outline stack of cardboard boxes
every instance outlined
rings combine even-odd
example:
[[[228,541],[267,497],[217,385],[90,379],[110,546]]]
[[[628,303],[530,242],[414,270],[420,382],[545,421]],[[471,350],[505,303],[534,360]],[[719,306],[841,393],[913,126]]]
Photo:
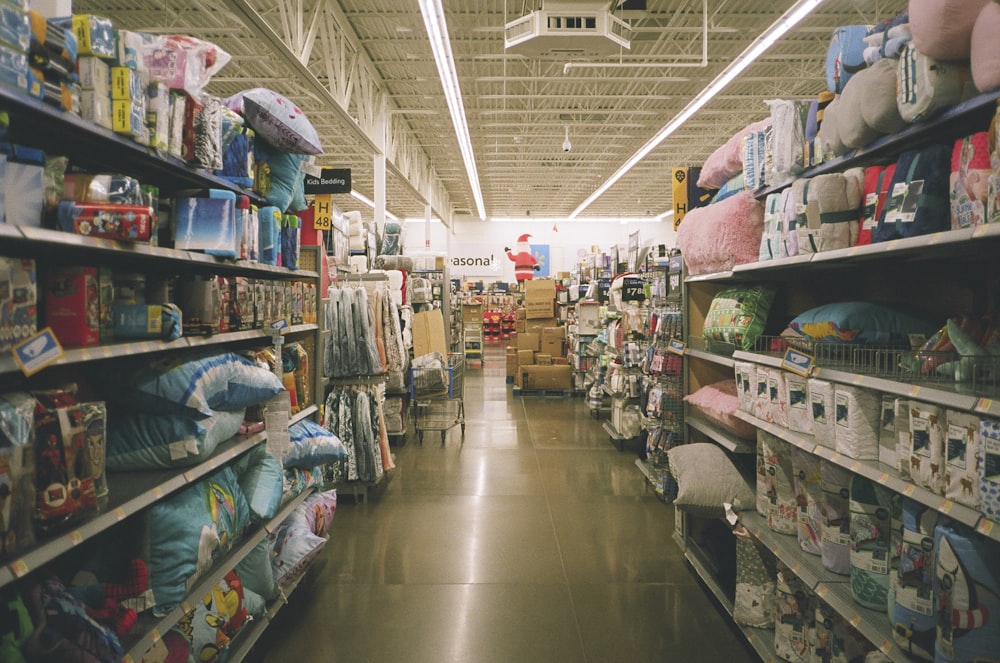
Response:
[[[517,331],[517,345],[507,350],[507,370],[509,376],[513,372],[515,386],[527,390],[571,390],[571,373],[565,351],[565,329],[554,316],[554,310],[556,295],[555,282],[550,280],[526,281],[524,307],[518,310]]]

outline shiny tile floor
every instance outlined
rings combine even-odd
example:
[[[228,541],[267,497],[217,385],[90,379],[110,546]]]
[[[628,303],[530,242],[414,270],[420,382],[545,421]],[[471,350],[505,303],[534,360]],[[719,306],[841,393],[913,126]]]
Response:
[[[303,583],[249,656],[249,661],[265,663],[359,662],[453,663],[741,662],[758,660],[701,585],[672,541],[673,510],[657,500],[634,465],[634,454],[617,450],[579,398],[514,398],[505,383],[503,348],[489,347],[483,369],[469,370],[465,393],[467,425],[464,439],[455,427],[442,445],[436,432],[395,449],[397,466],[390,481],[363,505],[342,494],[327,546]]]

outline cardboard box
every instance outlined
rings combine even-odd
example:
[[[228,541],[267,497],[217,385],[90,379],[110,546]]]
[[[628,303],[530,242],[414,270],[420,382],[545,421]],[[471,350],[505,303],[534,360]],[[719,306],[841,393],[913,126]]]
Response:
[[[563,341],[566,336],[566,331],[565,327],[559,326],[545,326],[541,332],[541,337],[542,341]]]
[[[525,320],[526,318],[526,311],[523,307],[519,307],[516,312],[516,319],[519,320]]]
[[[57,267],[48,272],[46,279],[45,294],[45,310],[46,322],[63,346],[88,346],[100,344],[100,303],[98,279],[98,269],[94,267]]]
[[[463,325],[467,326],[474,325],[478,327],[481,327],[483,323],[483,304],[479,303],[475,303],[471,304],[462,304],[462,319]]]
[[[545,328],[556,327],[558,323],[558,319],[551,317],[547,318],[539,318],[525,321],[525,331],[529,333],[538,333],[540,336]]]
[[[530,350],[537,351],[540,346],[540,338],[538,334],[528,333],[518,333],[517,338],[517,343],[516,347],[520,350]]]
[[[36,267],[34,259],[27,259],[0,257],[0,352],[8,352],[12,346],[33,336],[37,331],[37,302]]]
[[[564,356],[555,357],[555,355],[552,359],[553,365],[564,365],[569,366],[569,359]]]
[[[541,340],[539,348],[540,352],[545,353],[553,357],[560,357],[566,354],[563,340],[556,339],[558,340]]]
[[[555,282],[550,279],[525,280],[524,283],[525,302],[544,300],[551,301],[555,299]]]
[[[518,350],[514,347],[508,347],[506,350],[506,377],[513,377],[517,375],[518,359]]]
[[[525,304],[526,315],[527,319],[548,318],[552,318],[554,313],[554,299],[549,299],[527,300]]]
[[[536,356],[536,361],[537,365],[547,366],[551,366],[553,363],[553,359],[552,355],[543,352],[539,352]]]
[[[413,314],[412,330],[414,357],[418,357],[433,352],[439,353],[446,358],[448,354],[443,318],[440,309],[434,309]]]
[[[568,390],[572,388],[572,376],[569,366],[544,366],[536,365],[523,367],[519,370],[522,380],[522,388],[528,390],[540,390],[544,389],[561,390]]]
[[[526,320],[522,319],[515,320],[515,333],[520,334],[526,333],[527,329],[526,326]]]
[[[101,265],[98,269],[98,282],[100,306],[100,319],[99,326],[101,343],[109,343],[114,341],[114,318],[112,308],[115,297],[115,291],[114,276],[110,267]]]
[[[520,366],[535,365],[535,351],[530,349],[517,350],[517,364]]]
[[[580,334],[597,334],[601,329],[599,313],[600,305],[596,302],[578,302],[576,306],[576,316],[578,328]]]

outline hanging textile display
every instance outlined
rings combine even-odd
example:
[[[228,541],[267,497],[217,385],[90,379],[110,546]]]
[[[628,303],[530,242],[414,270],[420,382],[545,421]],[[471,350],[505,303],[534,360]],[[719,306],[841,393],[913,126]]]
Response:
[[[393,469],[384,422],[382,386],[352,385],[334,388],[327,396],[323,426],[339,437],[348,450],[347,458],[326,466],[326,480],[330,483],[342,483],[350,481],[377,482],[385,471]]]

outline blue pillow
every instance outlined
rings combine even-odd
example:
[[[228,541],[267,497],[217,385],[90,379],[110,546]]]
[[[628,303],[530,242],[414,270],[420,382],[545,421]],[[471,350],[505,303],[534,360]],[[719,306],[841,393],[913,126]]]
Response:
[[[170,415],[155,415],[136,413],[109,418],[106,462],[108,469],[126,471],[188,466],[202,462],[211,455],[219,444],[238,434],[246,409],[228,412],[215,412],[208,419],[196,420],[186,416]]]
[[[186,598],[188,581],[201,569],[209,568],[214,560],[228,551],[249,523],[249,508],[232,468],[226,467],[219,471],[165,499],[154,504],[148,511],[149,563],[149,582],[154,598],[154,614],[161,615],[172,610]]]
[[[725,183],[722,188],[716,192],[711,202],[712,204],[720,202],[741,192],[746,190],[744,173],[741,171]]]
[[[286,468],[293,467],[303,469],[310,469],[317,465],[324,465],[347,457],[348,453],[346,448],[336,435],[309,419],[304,419],[289,428],[292,449],[284,458],[284,464]]]
[[[246,556],[239,563],[235,568],[242,580],[245,588],[256,593],[267,601],[271,601],[277,598],[279,589],[274,577],[272,562],[272,549],[269,541],[265,538]]]
[[[868,302],[841,302],[816,307],[797,316],[789,323],[787,331],[793,336],[825,343],[843,343],[911,347],[910,334],[930,337],[940,325],[931,318],[898,310],[887,306]]]
[[[173,414],[202,419],[212,416],[214,410],[237,411],[265,401],[283,390],[282,382],[271,372],[234,353],[223,353],[192,358],[173,356],[137,369],[114,381],[105,385],[110,396],[120,404],[134,411],[156,414]]]
[[[325,482],[323,468],[318,465],[310,469],[306,469],[295,467],[286,468],[284,474],[284,490],[288,497],[297,495],[310,488],[323,486]]]
[[[265,168],[269,174],[269,187],[264,184],[266,190],[262,192],[269,204],[278,208],[282,213],[300,211],[306,208],[304,193],[304,178],[301,164],[308,158],[303,154],[294,154],[281,151],[261,140],[256,140],[254,147],[255,158],[258,163],[258,170]]]
[[[265,445],[257,445],[234,461],[231,466],[236,474],[240,486],[247,500],[252,524],[256,524],[269,520],[275,516],[281,503],[283,488],[283,469],[280,461],[265,449]]]

